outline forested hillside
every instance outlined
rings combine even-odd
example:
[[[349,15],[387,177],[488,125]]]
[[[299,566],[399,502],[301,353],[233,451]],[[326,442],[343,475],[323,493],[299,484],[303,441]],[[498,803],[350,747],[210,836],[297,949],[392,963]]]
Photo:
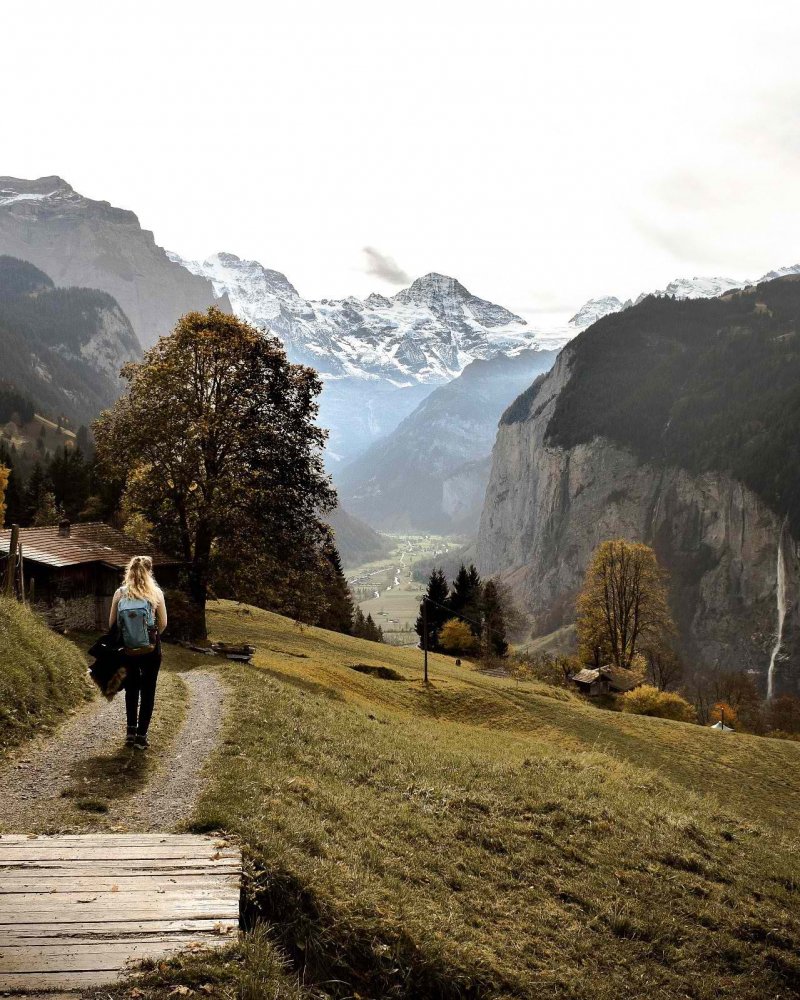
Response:
[[[631,309],[603,318],[570,344],[571,376],[558,397],[547,433],[548,442],[566,449],[601,435],[631,448],[641,460],[678,466],[697,472],[713,470],[729,473],[759,495],[778,514],[788,514],[795,537],[800,535],[800,317],[800,279],[789,276],[717,298],[687,301],[650,297]],[[510,424],[528,415],[533,400],[521,398],[503,417]]]
[[[49,277],[31,264],[9,257],[0,257],[0,373],[18,390],[32,397],[38,407],[54,417],[65,415],[77,423],[87,423],[119,395],[118,373],[122,364],[139,356],[141,348],[127,318],[111,295],[93,289],[75,288],[55,288]]]

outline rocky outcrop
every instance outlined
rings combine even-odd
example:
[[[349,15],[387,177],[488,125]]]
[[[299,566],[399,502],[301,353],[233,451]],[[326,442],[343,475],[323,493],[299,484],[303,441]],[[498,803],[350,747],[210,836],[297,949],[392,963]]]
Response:
[[[169,332],[182,313],[216,304],[230,312],[228,299],[216,299],[210,280],[192,274],[168,258],[164,250],[156,244],[152,232],[142,229],[135,213],[84,197],[59,177],[45,177],[34,181],[0,176],[0,252],[31,262],[51,277],[57,285],[93,288],[107,292],[116,299],[145,347],[151,346],[159,337]]]
[[[558,396],[570,376],[572,347],[563,350],[552,372],[515,403],[502,420],[493,452],[492,469],[482,514],[477,550],[478,566],[484,575],[503,574],[526,609],[534,615],[538,632],[547,633],[574,618],[574,601],[593,551],[605,538],[622,537],[651,544],[671,577],[670,597],[685,653],[698,666],[753,670],[766,693],[768,672],[778,630],[778,571],[785,603],[780,646],[774,660],[775,692],[799,689],[800,669],[800,560],[797,545],[780,517],[750,490],[722,472],[699,473],[642,462],[623,446],[601,438],[565,449],[547,443],[546,432]]]

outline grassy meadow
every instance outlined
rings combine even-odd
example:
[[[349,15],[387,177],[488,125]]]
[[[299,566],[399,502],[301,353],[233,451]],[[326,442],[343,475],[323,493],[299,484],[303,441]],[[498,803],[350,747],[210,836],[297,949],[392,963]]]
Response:
[[[381,646],[292,623],[276,615],[223,602],[210,608],[210,628],[214,638],[252,642],[258,649],[251,666],[228,663],[217,667],[232,687],[232,710],[193,825],[194,830],[223,829],[243,843],[248,866],[247,919],[250,926],[271,926],[270,940],[285,951],[309,994],[359,998],[575,998],[788,998],[800,991],[800,865],[796,821],[800,791],[800,745],[602,711],[561,690],[485,676],[432,655],[431,686],[424,689],[418,651]],[[177,983],[219,983],[219,996],[257,996],[252,937],[247,936],[225,959],[187,957],[149,974],[153,997]],[[272,977],[261,986],[280,995]],[[190,653],[172,650],[188,666]]]
[[[72,644],[54,633],[36,617],[16,601],[0,597],[0,753],[60,721],[67,712],[91,694],[87,673],[87,659]]]

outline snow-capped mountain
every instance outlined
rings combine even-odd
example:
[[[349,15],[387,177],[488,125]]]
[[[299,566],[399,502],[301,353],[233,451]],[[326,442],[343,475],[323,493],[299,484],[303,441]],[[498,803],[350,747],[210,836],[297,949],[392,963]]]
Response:
[[[305,300],[283,274],[229,253],[219,253],[202,262],[184,260],[175,254],[168,255],[196,275],[210,279],[217,295],[227,294],[234,310],[259,328],[269,329],[283,340],[292,359],[311,364],[327,378],[385,379],[398,386],[419,383],[435,385],[456,377],[470,362],[499,352],[514,353],[522,349],[537,349],[536,335],[521,317],[498,305],[475,296],[453,278],[433,273],[420,278],[391,298],[374,293],[362,301],[358,298]]]
[[[672,281],[664,288],[642,293],[634,300],[629,299],[624,302],[614,296],[607,296],[589,299],[568,322],[573,331],[573,335],[605,316],[622,310],[640,302],[649,295],[668,296],[678,299],[694,299],[716,297],[730,291],[782,277],[800,275],[800,263],[767,272],[758,281],[740,280],[718,276],[697,276],[690,278],[678,278]]]
[[[629,302],[624,303],[615,296],[606,296],[587,300],[579,310],[572,316],[568,322],[569,327],[575,330],[579,330],[589,326],[604,316],[620,311],[631,303]]]

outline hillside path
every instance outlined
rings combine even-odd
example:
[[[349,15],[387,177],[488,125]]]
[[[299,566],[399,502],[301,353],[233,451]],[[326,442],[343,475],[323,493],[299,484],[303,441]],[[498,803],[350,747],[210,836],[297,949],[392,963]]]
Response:
[[[111,703],[100,697],[82,708],[55,732],[25,745],[0,767],[0,831],[8,833],[41,833],[98,831],[167,832],[188,819],[200,793],[203,768],[218,741],[224,714],[225,687],[213,673],[200,669],[161,676],[148,751],[141,753],[124,748],[125,720],[124,695],[120,694]]]

